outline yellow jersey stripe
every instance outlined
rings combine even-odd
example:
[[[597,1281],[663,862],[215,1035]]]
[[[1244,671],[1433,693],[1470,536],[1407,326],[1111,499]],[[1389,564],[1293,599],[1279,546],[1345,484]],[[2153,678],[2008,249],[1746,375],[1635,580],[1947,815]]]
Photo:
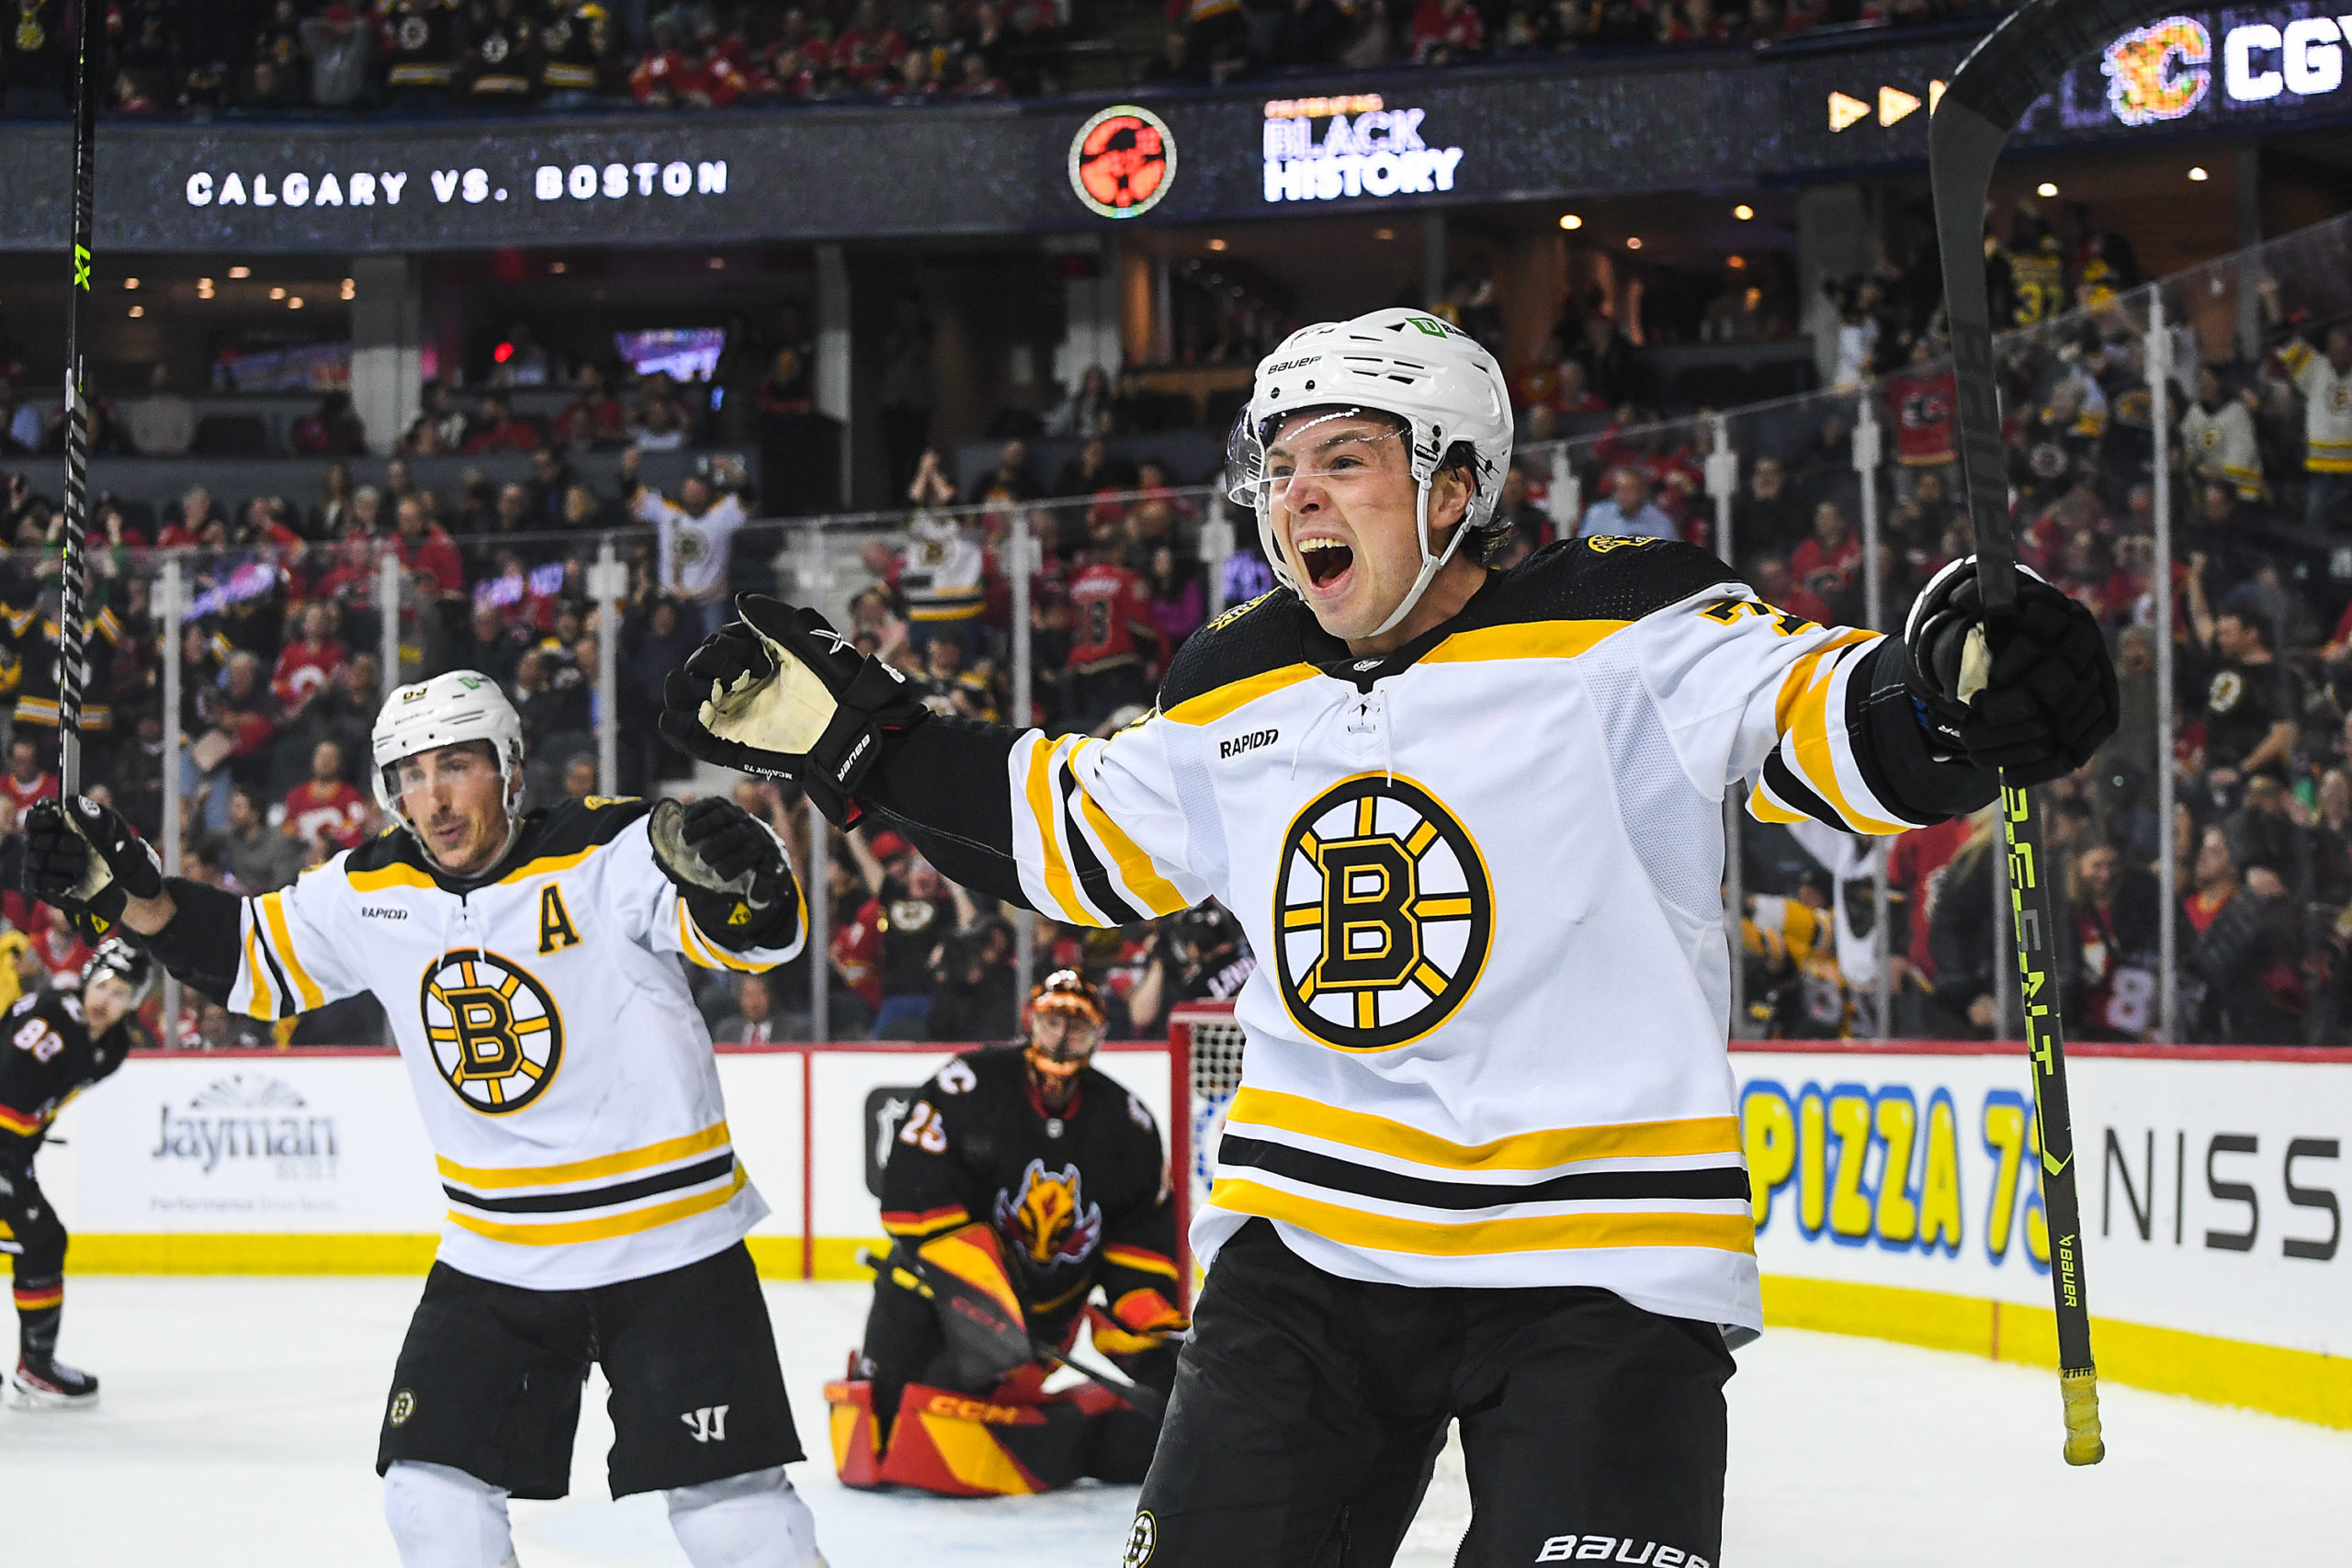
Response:
[[[450,1223],[492,1240],[522,1246],[564,1246],[635,1235],[722,1207],[748,1183],[748,1172],[739,1160],[730,1181],[723,1187],[645,1209],[591,1219],[542,1224],[516,1224],[489,1222],[451,1209],[446,1216]]]
[[[763,973],[773,965],[745,959],[723,947],[704,934],[687,908],[684,899],[681,896],[676,904],[679,940],[688,957],[701,967],[749,974]]]
[[[724,1146],[730,1141],[728,1123],[723,1120],[698,1132],[635,1149],[583,1160],[540,1167],[505,1168],[472,1168],[436,1156],[436,1166],[442,1177],[477,1190],[491,1190],[565,1184],[644,1169]]]
[[[1343,1246],[1437,1257],[1475,1257],[1516,1252],[1655,1247],[1700,1247],[1753,1255],[1754,1224],[1750,1213],[1721,1213],[1666,1211],[1613,1211],[1481,1219],[1454,1224],[1379,1214],[1318,1201],[1244,1179],[1220,1179],[1213,1185],[1210,1202],[1217,1207],[1293,1224],[1318,1236]]]
[[[13,1110],[4,1105],[0,1105],[0,1128],[17,1134],[28,1136],[40,1131],[43,1123],[39,1119]]]
[[[1039,736],[1033,747],[1027,766],[1025,795],[1042,844],[1043,874],[1047,897],[1058,907],[1050,912],[1057,919],[1094,926],[1102,922],[1091,916],[1079,901],[1076,881],[1064,849],[1057,835],[1057,812],[1051,781],[1060,746]]]
[[[1906,830],[1907,825],[1880,819],[1858,809],[1847,795],[1838,773],[1829,727],[1828,702],[1838,682],[1834,666],[1799,699],[1784,739],[1789,764],[1855,831],[1886,836]]]
[[[1529,622],[1478,628],[1453,634],[1423,656],[1422,662],[1458,662],[1523,659],[1561,659],[1577,657],[1633,623],[1623,620],[1594,619]]]
[[[1793,823],[1815,820],[1811,817],[1786,805],[1769,787],[1760,774],[1753,780],[1747,806],[1748,813],[1758,821],[1776,823]]]
[[[1083,778],[1078,775],[1077,761],[1091,738],[1072,750],[1068,764],[1078,782],[1078,795],[1081,811],[1111,855],[1120,881],[1156,916],[1172,915],[1189,908],[1190,901],[1159,873],[1151,857],[1103,812],[1087,791]]]
[[[437,885],[427,872],[406,864],[397,863],[372,870],[347,874],[347,881],[356,891],[371,892],[400,886],[432,891]],[[534,876],[557,873],[574,868],[610,844],[599,844],[570,855],[543,857],[527,862],[499,878],[493,886],[510,885]]]
[[[266,919],[276,950],[301,998],[304,1010],[317,1010],[324,1005],[322,991],[307,973],[297,955],[284,911],[282,889],[264,896],[259,901],[260,908]]]
[[[250,1017],[263,1021],[274,1020],[278,1010],[274,989],[269,985],[257,938],[258,926],[248,926],[244,941],[244,966],[249,984],[249,1002],[245,1010]]]
[[[1272,670],[1220,686],[1186,700],[1161,714],[1165,719],[1190,727],[1198,727],[1216,722],[1252,702],[1321,674],[1314,665],[1300,662]]]
[[[1269,1127],[1441,1168],[1469,1171],[1546,1169],[1589,1160],[1632,1157],[1669,1158],[1737,1154],[1742,1148],[1738,1119],[1728,1116],[1546,1130],[1513,1134],[1476,1145],[1463,1145],[1408,1124],[1369,1113],[1342,1109],[1287,1093],[1246,1086],[1238,1091],[1228,1112],[1227,1122]]]

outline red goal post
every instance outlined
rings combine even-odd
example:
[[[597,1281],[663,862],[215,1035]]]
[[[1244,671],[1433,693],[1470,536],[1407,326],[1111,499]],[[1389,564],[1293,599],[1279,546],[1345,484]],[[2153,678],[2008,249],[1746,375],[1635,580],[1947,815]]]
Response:
[[[1171,1012],[1169,1043],[1172,1111],[1169,1131],[1170,1174],[1177,1223],[1180,1274],[1188,1300],[1197,1281],[1189,1247],[1189,1226],[1195,1209],[1205,1201],[1218,1138],[1232,1097],[1239,1082],[1245,1032],[1234,1019],[1234,1003],[1228,1000],[1182,1003]]]

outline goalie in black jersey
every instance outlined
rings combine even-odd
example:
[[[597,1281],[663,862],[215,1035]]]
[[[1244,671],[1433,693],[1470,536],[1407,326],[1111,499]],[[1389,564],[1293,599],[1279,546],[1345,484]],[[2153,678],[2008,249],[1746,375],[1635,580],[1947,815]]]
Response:
[[[9,1380],[9,1404],[20,1409],[77,1408],[96,1404],[98,1378],[57,1360],[55,1351],[62,1320],[67,1232],[35,1179],[32,1162],[58,1111],[76,1094],[116,1072],[133,1044],[132,1015],[152,986],[153,965],[146,953],[119,937],[103,941],[82,970],[78,995],[50,990],[19,997],[0,1023],[0,1247],[13,1253],[14,1297],[19,1322],[21,1356]]]
[[[922,1089],[897,1134],[884,1172],[882,1220],[895,1245],[881,1262],[864,1343],[848,1381],[829,1385],[837,1467],[851,1485],[898,1483],[957,1495],[1049,1491],[1085,1475],[1137,1483],[1148,1469],[1175,1366],[1175,1342],[1183,1329],[1165,1157],[1155,1119],[1134,1095],[1090,1063],[1104,1033],[1105,1014],[1097,990],[1074,970],[1052,974],[1033,992],[1026,1043],[974,1050],[956,1057]],[[1085,1320],[1094,1347],[1144,1390],[1124,1398],[1099,1381],[1047,1394],[1042,1387]]]

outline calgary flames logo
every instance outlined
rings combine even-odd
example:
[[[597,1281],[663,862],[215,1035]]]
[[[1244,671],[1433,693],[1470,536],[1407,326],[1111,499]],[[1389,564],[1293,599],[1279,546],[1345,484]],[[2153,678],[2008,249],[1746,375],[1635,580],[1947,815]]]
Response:
[[[2181,118],[2199,107],[2210,86],[2211,38],[2204,25],[2188,17],[2171,17],[2127,33],[2109,46],[2104,54],[2103,70],[2109,79],[2109,101],[2116,118],[2128,127]]]
[[[1165,122],[1148,110],[1136,106],[1115,106],[1098,112],[1085,122],[1070,143],[1068,170],[1073,190],[1089,209],[1102,217],[1125,219],[1148,211],[1166,195],[1177,169],[1176,143]]]
[[[999,1192],[994,1206],[995,1225],[1001,1235],[1023,1250],[1033,1268],[1048,1270],[1069,1264],[1082,1263],[1095,1250],[1102,1223],[1100,1208],[1084,1201],[1080,1169],[1072,1163],[1057,1173],[1047,1173],[1041,1159],[1029,1161],[1016,1193]]]

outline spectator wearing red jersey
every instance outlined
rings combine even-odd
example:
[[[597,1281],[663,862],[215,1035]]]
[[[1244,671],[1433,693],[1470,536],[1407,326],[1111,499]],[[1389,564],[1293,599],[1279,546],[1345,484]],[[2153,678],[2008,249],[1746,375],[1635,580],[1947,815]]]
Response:
[[[464,444],[463,451],[469,455],[511,451],[526,454],[537,450],[541,444],[537,431],[529,422],[513,418],[506,398],[494,393],[485,396],[479,404],[474,430]]]
[[[1932,919],[1950,863],[1969,840],[1973,829],[1970,818],[1956,818],[1937,826],[1905,832],[1894,840],[1887,859],[1891,946],[1900,951],[1891,959],[1896,991],[1898,1034],[1933,1033],[1943,1021],[1932,1000],[1938,974],[1929,945]]]
[[[50,987],[73,993],[78,988],[81,971],[89,960],[90,951],[76,933],[67,914],[54,907],[42,905],[33,930],[28,932],[33,951],[48,975]]]
[[[1067,660],[1071,719],[1078,729],[1092,730],[1123,706],[1152,702],[1151,675],[1145,649],[1155,659],[1160,648],[1150,594],[1142,578],[1114,558],[1099,558],[1084,566],[1072,579],[1069,591],[1070,648]]]
[[[40,800],[58,797],[60,790],[58,776],[42,766],[40,749],[33,739],[20,736],[11,740],[8,751],[8,766],[6,779],[0,779],[0,787],[20,814]]]
[[[1797,581],[1838,613],[1822,618],[1825,622],[1842,621],[1844,603],[1851,597],[1857,584],[1861,558],[1860,545],[1838,502],[1824,500],[1815,508],[1812,537],[1801,542],[1790,555],[1790,567]]]
[[[1825,625],[1836,624],[1834,615],[1828,604],[1792,576],[1786,558],[1775,552],[1757,557],[1751,567],[1753,583],[1762,602],[1808,621]]]
[[[1414,13],[1409,33],[1414,62],[1430,65],[1451,64],[1483,52],[1485,45],[1483,22],[1477,9],[1466,0],[1420,0]]]
[[[1942,476],[1948,491],[1956,461],[1954,432],[1957,395],[1955,375],[1949,363],[1937,369],[1935,346],[1924,337],[1914,344],[1908,368],[1886,382],[1886,395],[1895,430],[1894,491],[1898,504],[1914,500],[1921,477],[1931,473]]]
[[[289,724],[300,716],[311,699],[332,682],[347,660],[347,651],[334,634],[334,615],[326,604],[314,602],[303,607],[299,621],[300,636],[281,649],[271,677],[271,691],[282,716]]]
[[[655,19],[650,33],[653,46],[631,74],[631,92],[639,103],[656,108],[712,108],[728,107],[742,95],[746,83],[742,73],[726,53],[715,53],[700,37],[677,42],[675,29],[666,16]]]
[[[395,513],[396,531],[391,545],[407,571],[429,578],[435,592],[443,599],[462,598],[465,591],[465,575],[459,551],[445,531],[429,520],[422,499],[413,495],[401,499]]]
[[[559,415],[555,425],[557,443],[573,451],[620,446],[627,439],[626,411],[598,367],[589,363],[579,372],[577,396]]]
[[[312,750],[310,777],[288,792],[283,803],[286,831],[300,842],[323,841],[331,852],[356,848],[367,836],[367,806],[361,795],[345,776],[345,761],[341,747],[332,740],[320,742]]]
[[[869,88],[895,73],[908,47],[904,34],[886,17],[878,0],[860,0],[851,24],[832,40],[832,62],[854,86]]]

